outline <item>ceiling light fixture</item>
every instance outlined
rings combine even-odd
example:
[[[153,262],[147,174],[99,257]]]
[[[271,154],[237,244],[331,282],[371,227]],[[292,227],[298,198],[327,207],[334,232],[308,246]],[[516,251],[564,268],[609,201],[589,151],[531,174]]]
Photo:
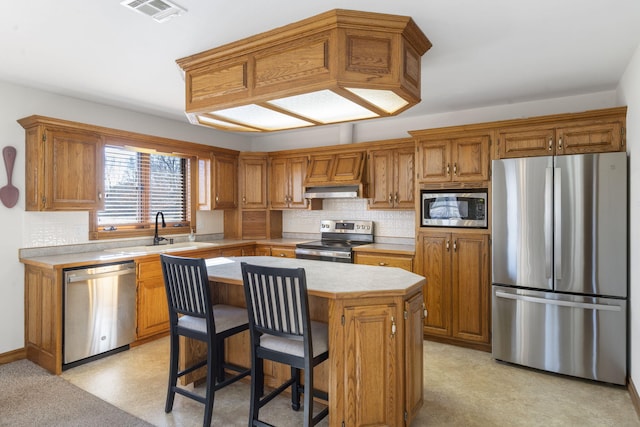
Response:
[[[368,119],[396,115],[420,102],[420,57],[431,47],[431,43],[410,17],[336,9],[304,20],[175,61],[185,73],[186,93],[186,114],[191,123],[229,131],[265,132]]]

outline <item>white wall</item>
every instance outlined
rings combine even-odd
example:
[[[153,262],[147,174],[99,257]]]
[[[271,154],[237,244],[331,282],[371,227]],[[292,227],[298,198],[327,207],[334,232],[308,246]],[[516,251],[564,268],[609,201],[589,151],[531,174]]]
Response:
[[[17,156],[13,174],[13,184],[19,188],[20,197],[17,205],[10,209],[0,203],[0,258],[2,262],[2,279],[0,283],[0,354],[24,347],[24,318],[23,266],[18,261],[18,249],[26,247],[61,245],[86,242],[88,238],[88,214],[84,212],[24,212],[25,169],[24,130],[15,120],[34,114],[193,142],[240,150],[249,150],[249,141],[244,136],[232,135],[189,124],[167,119],[115,108],[6,83],[0,81],[0,149],[10,145],[17,148]],[[219,233],[223,231],[223,217],[221,212],[199,213],[197,218],[198,232]],[[3,165],[0,174],[0,187],[6,184],[5,169]]]
[[[24,321],[23,266],[18,261],[18,249],[24,247],[71,244],[86,242],[88,231],[88,215],[84,213],[60,212],[24,212],[24,130],[15,120],[34,114],[125,130],[246,151],[267,151],[406,137],[408,130],[412,130],[523,117],[612,107],[617,105],[615,91],[485,108],[420,117],[395,118],[357,123],[346,129],[350,137],[345,140],[345,126],[328,126],[306,131],[295,131],[248,137],[223,133],[177,121],[143,114],[0,82],[0,146],[13,145],[18,151],[13,183],[20,189],[21,195],[18,205],[9,210],[0,204],[0,253],[3,269],[3,279],[0,283],[0,354],[21,348],[24,344]],[[378,237],[413,237],[414,219],[413,213],[385,211],[368,212],[365,202],[330,202],[326,210],[313,212],[308,211],[285,214],[284,231],[294,233],[304,231],[309,224],[317,225],[319,219],[333,219],[347,212],[352,219],[372,219],[379,224]],[[222,232],[222,216],[219,212],[198,214],[198,230],[205,228],[207,232]]]
[[[640,227],[637,221],[640,216],[640,78],[640,44],[634,54],[619,84],[619,103],[628,106],[627,115],[627,151],[630,157],[629,172],[629,211],[630,225],[629,236],[630,246],[629,259],[630,267],[629,271],[630,277],[629,305],[630,319],[629,343],[630,347],[630,376],[636,388],[640,387],[640,264],[637,259],[640,252]]]

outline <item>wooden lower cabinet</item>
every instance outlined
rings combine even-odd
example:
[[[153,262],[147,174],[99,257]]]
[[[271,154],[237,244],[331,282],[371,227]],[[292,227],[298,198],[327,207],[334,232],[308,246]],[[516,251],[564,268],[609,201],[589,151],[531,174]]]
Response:
[[[55,374],[60,374],[62,369],[62,274],[60,270],[25,265],[25,345],[26,355],[28,359]]]
[[[275,246],[271,246],[271,256],[278,257],[292,258],[296,258],[295,253],[295,247]]]
[[[378,266],[383,266],[403,268],[408,271],[413,271],[413,256],[388,253],[368,253],[357,251],[355,253],[355,263],[360,264]]]
[[[158,334],[169,332],[169,314],[166,293],[159,255],[153,255],[136,260],[138,289],[137,298],[137,339],[143,339]],[[249,256],[254,255],[254,244],[220,249],[207,249],[195,251],[189,251],[173,253],[180,256],[199,258],[211,258],[221,256]]]
[[[418,272],[426,277],[427,283],[423,292],[427,315],[424,324],[425,337],[464,345],[485,350],[490,350],[489,269],[489,236],[485,234],[477,234],[434,232],[419,233],[417,248]]]
[[[137,287],[137,323],[136,336],[138,340],[156,334],[165,332],[169,330],[169,317],[168,306],[159,255],[154,255],[136,261]]]

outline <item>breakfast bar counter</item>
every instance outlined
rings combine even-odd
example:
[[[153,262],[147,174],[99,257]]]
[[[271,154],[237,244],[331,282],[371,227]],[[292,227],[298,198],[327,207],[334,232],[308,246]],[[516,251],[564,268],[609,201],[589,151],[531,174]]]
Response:
[[[300,267],[305,269],[310,300],[310,312],[313,319],[327,322],[329,329],[329,360],[317,367],[315,374],[315,386],[329,392],[329,425],[335,426],[382,425],[408,425],[423,403],[422,327],[424,312],[422,293],[426,278],[399,268],[268,257],[223,257],[206,260],[213,298],[216,302],[245,307],[240,262],[260,265],[291,268]],[[249,366],[248,333],[227,343],[227,358],[236,363]],[[274,387],[290,372],[277,364],[265,362],[265,385]],[[191,344],[186,346],[186,359],[201,357],[196,347]]]

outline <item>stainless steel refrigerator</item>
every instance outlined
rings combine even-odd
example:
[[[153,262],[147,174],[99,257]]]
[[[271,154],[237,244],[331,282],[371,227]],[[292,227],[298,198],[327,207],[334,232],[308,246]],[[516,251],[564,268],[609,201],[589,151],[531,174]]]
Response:
[[[627,160],[626,153],[606,153],[493,160],[492,177],[492,352],[495,359],[553,372],[617,384],[625,384],[627,373]]]

